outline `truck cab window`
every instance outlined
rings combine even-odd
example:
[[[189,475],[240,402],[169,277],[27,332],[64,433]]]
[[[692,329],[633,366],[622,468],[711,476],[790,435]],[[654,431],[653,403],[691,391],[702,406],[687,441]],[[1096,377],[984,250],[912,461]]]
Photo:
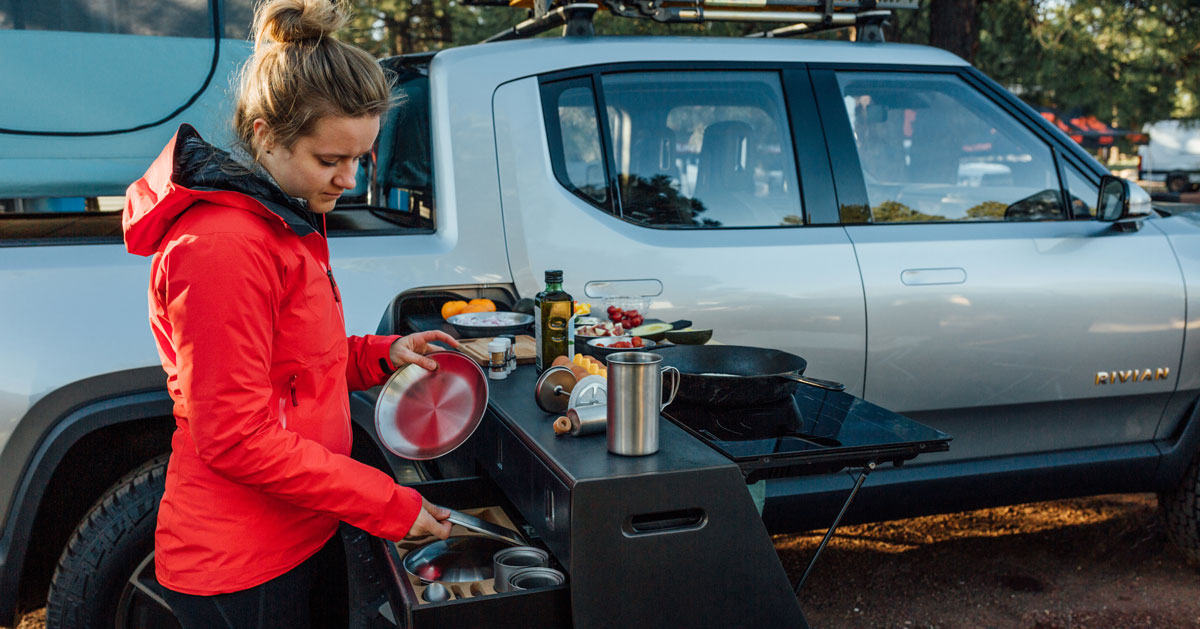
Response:
[[[654,227],[761,227],[803,224],[798,179],[778,73],[771,72],[638,72],[605,74],[602,79],[605,101],[609,108],[609,133],[620,191],[622,217]]]
[[[590,78],[585,77],[547,84],[543,86],[542,96],[553,169],[559,183],[579,196],[606,211],[610,210],[608,190],[594,92]]]
[[[954,75],[840,72],[838,76],[861,164],[874,222],[1017,221],[1061,219],[1067,217],[1061,202],[1060,185],[1050,147]]]

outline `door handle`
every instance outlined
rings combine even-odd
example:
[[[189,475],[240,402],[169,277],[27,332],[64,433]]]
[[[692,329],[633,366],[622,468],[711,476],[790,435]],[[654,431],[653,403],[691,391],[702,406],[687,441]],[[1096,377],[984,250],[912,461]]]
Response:
[[[965,269],[954,267],[946,268],[905,269],[901,274],[902,283],[909,286],[932,285],[949,285],[965,283],[967,276]]]

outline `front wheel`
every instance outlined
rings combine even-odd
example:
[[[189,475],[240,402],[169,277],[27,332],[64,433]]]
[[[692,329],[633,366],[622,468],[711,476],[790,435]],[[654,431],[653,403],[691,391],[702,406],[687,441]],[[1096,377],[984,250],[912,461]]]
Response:
[[[1173,490],[1159,494],[1159,504],[1163,517],[1168,538],[1183,551],[1189,564],[1200,569],[1200,498],[1200,454],[1196,454],[1180,482]]]
[[[1165,184],[1169,193],[1178,194],[1183,192],[1191,187],[1189,179],[1185,174],[1172,174],[1167,177]]]
[[[120,480],[97,502],[75,531],[61,557],[51,583],[47,607],[47,626],[51,628],[171,628],[180,627],[161,595],[162,589],[154,577],[153,541],[159,502],[164,491],[168,455],[163,455],[147,462]]]

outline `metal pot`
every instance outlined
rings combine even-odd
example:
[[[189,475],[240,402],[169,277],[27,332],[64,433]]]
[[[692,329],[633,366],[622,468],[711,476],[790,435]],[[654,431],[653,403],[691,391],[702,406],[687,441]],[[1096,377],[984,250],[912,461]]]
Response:
[[[843,390],[844,384],[810,378],[803,375],[807,365],[806,360],[799,356],[778,350],[743,346],[715,345],[660,345],[655,352],[663,356],[663,365],[675,367],[681,373],[677,398],[686,402],[722,406],[744,406],[777,401],[793,395],[798,382],[830,390]]]

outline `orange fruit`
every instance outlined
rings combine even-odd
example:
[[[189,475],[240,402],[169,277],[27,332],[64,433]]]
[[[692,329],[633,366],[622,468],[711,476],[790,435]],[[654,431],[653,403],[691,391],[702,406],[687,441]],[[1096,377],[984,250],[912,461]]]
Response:
[[[478,310],[473,310],[473,312],[496,312],[496,305],[489,299],[482,298],[478,299],[471,299],[467,307],[478,308]]]
[[[453,316],[462,313],[468,305],[467,301],[456,300],[445,302],[441,308],[441,314],[445,320]]]
[[[495,310],[489,309],[485,304],[469,304],[460,312],[463,314],[469,313],[490,312]]]

